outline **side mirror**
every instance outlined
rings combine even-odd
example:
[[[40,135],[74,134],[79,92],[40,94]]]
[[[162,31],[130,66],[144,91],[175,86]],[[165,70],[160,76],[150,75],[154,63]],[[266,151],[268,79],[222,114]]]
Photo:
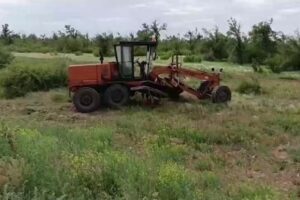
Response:
[[[99,52],[100,59],[99,57],[99,59],[101,64],[103,64],[104,58],[104,56],[102,52]]]

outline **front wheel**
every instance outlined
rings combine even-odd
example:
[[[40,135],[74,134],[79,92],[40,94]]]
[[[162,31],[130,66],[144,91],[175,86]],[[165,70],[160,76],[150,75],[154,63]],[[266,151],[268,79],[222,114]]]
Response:
[[[212,99],[213,103],[225,103],[231,101],[231,95],[232,97],[231,90],[228,88],[230,87],[224,86],[219,86],[215,88],[214,89],[212,93]]]
[[[99,108],[100,104],[100,95],[95,89],[87,87],[83,87],[85,88],[81,88],[77,91],[75,93],[73,97],[73,102],[76,109],[78,111],[82,113],[87,113],[95,111]]]

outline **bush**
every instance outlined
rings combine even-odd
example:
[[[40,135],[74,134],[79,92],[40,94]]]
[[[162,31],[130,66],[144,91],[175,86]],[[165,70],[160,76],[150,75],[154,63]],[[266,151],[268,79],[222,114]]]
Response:
[[[202,159],[197,163],[196,168],[197,169],[201,171],[211,171],[213,167],[213,162],[209,159]]]
[[[251,81],[243,81],[239,86],[237,89],[237,92],[241,94],[251,94],[258,95],[263,93],[261,92],[263,92],[261,87],[259,83],[258,82],[258,81],[253,80]]]
[[[53,60],[49,65],[44,61],[39,63],[35,63],[35,66],[31,66],[32,63],[25,64],[26,62],[22,63],[22,65],[18,65],[12,66],[8,69],[4,73],[1,80],[0,79],[0,84],[3,88],[3,93],[4,97],[9,98],[13,98],[23,96],[30,92],[39,91],[46,91],[50,89],[66,86],[67,82],[67,76],[66,69],[67,63],[63,60]]]
[[[93,55],[96,57],[100,57],[99,50],[100,49],[94,49],[93,51]]]
[[[283,71],[282,62],[283,64],[283,58],[281,56],[277,55],[273,57],[268,59],[265,61],[266,65],[268,65],[270,69],[273,73],[279,73]]]
[[[13,61],[14,57],[10,52],[5,51],[2,49],[0,49],[0,69],[5,67]]]
[[[282,199],[279,195],[277,191],[270,187],[263,186],[257,185],[251,185],[241,184],[238,189],[239,190],[230,192],[232,197],[231,199],[234,200],[241,200],[239,199],[248,200],[252,199],[255,200],[277,200]]]
[[[80,56],[84,54],[80,51],[76,51],[74,54],[77,56]]]
[[[256,59],[252,59],[252,63],[251,66],[254,72],[261,73],[263,73],[263,70],[259,63]]]
[[[202,60],[201,56],[195,55],[189,55],[184,57],[184,62],[197,63],[201,63],[202,61]]]
[[[217,189],[221,188],[221,182],[218,176],[216,175],[212,172],[203,172],[201,175],[200,179],[201,187],[205,189]]]
[[[123,199],[122,197],[126,197],[124,199],[142,199],[154,193],[154,190],[152,178],[149,174],[148,169],[145,164],[128,155],[111,151],[107,151],[103,153],[86,152],[80,156],[73,155],[69,155],[66,159],[70,165],[68,168],[72,177],[73,186],[78,186],[73,189],[81,188],[93,195],[94,199],[107,199],[104,197],[109,197],[108,199]]]
[[[164,165],[160,168],[158,180],[159,180],[158,189],[160,199],[168,200],[177,199],[195,199],[195,195],[194,192],[195,190],[195,186],[192,179],[191,178],[184,169],[176,164],[173,164],[169,163]]]
[[[216,61],[217,60],[214,54],[213,55],[213,51],[210,51],[203,54],[204,55],[203,58],[204,60],[209,61]]]
[[[167,52],[165,53],[161,53],[159,57],[160,57],[161,60],[166,60],[170,59],[171,55],[171,53]]]

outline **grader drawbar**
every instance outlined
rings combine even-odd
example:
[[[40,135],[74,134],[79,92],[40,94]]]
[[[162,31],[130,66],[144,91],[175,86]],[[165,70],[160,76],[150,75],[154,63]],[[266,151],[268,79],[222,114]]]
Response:
[[[222,70],[217,71],[214,69],[210,72],[182,67],[180,62],[178,56],[173,56],[170,66],[153,66],[153,62],[157,56],[156,52],[157,42],[132,42],[124,41],[115,46],[115,53],[116,61],[112,62],[95,64],[75,65],[71,65],[68,70],[69,90],[72,95],[75,108],[80,112],[85,113],[92,112],[98,109],[102,104],[112,108],[119,108],[127,104],[131,97],[135,96],[136,93],[140,93],[143,97],[152,102],[160,100],[162,98],[178,98],[182,92],[186,92],[193,95],[199,99],[210,99],[215,103],[225,103],[231,100],[231,92],[229,88],[221,85],[221,76]],[[195,88],[188,85],[184,80],[191,79],[199,81],[199,87]]]

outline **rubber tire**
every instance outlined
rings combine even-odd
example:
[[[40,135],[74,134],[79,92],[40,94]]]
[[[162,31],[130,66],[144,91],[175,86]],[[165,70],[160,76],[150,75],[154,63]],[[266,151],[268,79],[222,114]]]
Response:
[[[104,94],[104,100],[106,105],[114,109],[119,109],[123,106],[127,104],[129,100],[129,92],[128,88],[124,86],[119,84],[114,84],[116,85],[111,85],[111,86],[107,88]],[[123,96],[120,96],[121,100],[117,102],[113,99],[113,93],[117,91],[121,93],[120,94]]]
[[[73,103],[77,111],[83,113],[88,113],[96,111],[99,108],[101,100],[100,95],[95,89],[87,87],[83,87],[85,88],[81,88],[77,91],[75,93],[73,97]],[[81,99],[84,95],[88,95],[92,99],[92,103],[91,104],[87,106],[82,104]]]
[[[212,93],[212,99],[213,103],[225,103],[231,101],[231,96],[232,96],[230,88],[226,86],[219,86],[215,88],[214,89]]]

